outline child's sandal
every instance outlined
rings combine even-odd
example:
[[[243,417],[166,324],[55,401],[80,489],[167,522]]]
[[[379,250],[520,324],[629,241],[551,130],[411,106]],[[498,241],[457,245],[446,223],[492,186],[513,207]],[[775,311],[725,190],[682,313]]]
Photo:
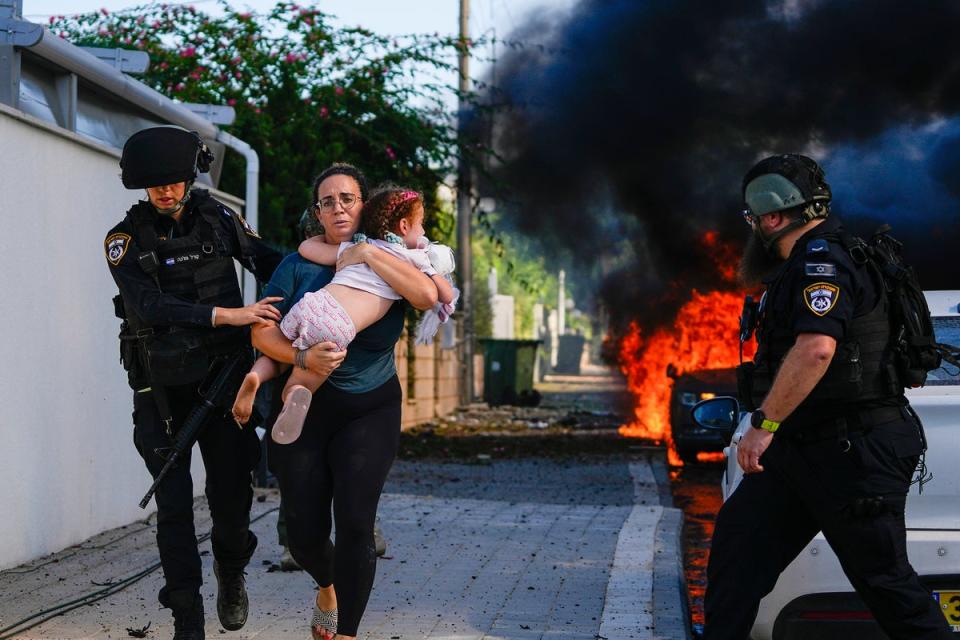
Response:
[[[274,441],[279,444],[289,444],[295,441],[300,436],[312,399],[312,395],[308,389],[298,385],[290,391],[286,400],[282,411],[278,417],[272,429],[271,436]]]

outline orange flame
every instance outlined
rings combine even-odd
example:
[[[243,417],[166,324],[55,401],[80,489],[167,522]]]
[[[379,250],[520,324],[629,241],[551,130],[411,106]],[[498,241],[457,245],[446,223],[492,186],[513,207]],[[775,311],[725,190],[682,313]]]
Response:
[[[682,466],[672,441],[669,412],[673,380],[667,376],[667,366],[673,364],[678,375],[690,371],[731,367],[739,364],[738,323],[744,292],[716,292],[702,293],[694,289],[689,300],[679,310],[672,326],[659,328],[648,335],[639,324],[633,322],[620,344],[619,353],[620,368],[627,377],[628,389],[635,398],[634,419],[619,428],[623,436],[645,438],[668,444],[668,464]],[[708,232],[702,239],[703,245],[711,254],[722,277],[730,282],[735,278],[736,262],[730,246],[720,243],[715,232]],[[753,357],[755,343],[744,344],[744,359]]]

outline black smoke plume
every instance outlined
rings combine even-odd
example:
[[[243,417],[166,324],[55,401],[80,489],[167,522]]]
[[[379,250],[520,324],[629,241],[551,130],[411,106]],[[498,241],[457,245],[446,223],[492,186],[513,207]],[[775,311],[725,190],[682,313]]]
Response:
[[[580,258],[583,269],[628,247],[634,255],[602,285],[607,308],[622,319],[637,317],[651,323],[669,317],[690,289],[730,288],[702,247],[703,233],[713,230],[740,247],[748,231],[741,219],[740,180],[757,159],[771,153],[801,151],[822,161],[835,193],[834,208],[857,232],[868,233],[874,220],[888,219],[903,238],[927,288],[960,288],[955,270],[942,264],[960,238],[960,128],[953,120],[960,107],[960,3],[952,0],[761,1],[757,0],[583,0],[562,19],[541,13],[510,39],[544,44],[510,50],[499,60],[491,100],[500,106],[494,129],[494,144],[504,159],[486,186],[511,205],[509,218],[514,226]],[[931,189],[917,190],[918,179],[927,180]]]

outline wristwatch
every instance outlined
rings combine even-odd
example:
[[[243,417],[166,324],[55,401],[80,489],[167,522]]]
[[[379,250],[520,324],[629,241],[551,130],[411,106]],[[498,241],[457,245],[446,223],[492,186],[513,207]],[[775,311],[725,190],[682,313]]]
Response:
[[[781,423],[767,419],[762,409],[756,409],[751,415],[751,426],[757,429],[761,429],[775,434]]]

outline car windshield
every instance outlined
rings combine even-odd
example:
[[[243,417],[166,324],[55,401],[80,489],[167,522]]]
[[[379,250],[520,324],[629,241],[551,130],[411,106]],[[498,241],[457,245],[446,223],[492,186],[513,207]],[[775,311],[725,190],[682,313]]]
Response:
[[[960,347],[960,316],[940,316],[932,318],[936,342]],[[928,373],[927,385],[960,385],[960,369],[946,362],[941,367]]]

